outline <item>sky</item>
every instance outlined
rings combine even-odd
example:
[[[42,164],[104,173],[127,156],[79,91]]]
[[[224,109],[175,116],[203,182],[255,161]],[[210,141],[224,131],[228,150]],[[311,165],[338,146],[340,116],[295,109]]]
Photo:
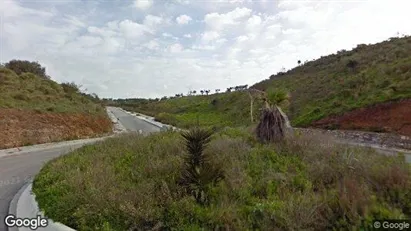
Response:
[[[220,89],[224,91],[227,87],[247,84],[251,85],[265,79],[284,68],[289,69],[297,66],[297,61],[312,60],[345,49],[350,49],[361,43],[377,43],[399,34],[411,34],[411,12],[411,1],[407,0],[308,1],[286,0],[135,0],[102,0],[98,1],[72,0],[0,0],[0,62],[4,63],[13,59],[36,61],[46,67],[46,71],[56,82],[74,82],[81,85],[82,89],[105,98],[154,98],[203,89]]]

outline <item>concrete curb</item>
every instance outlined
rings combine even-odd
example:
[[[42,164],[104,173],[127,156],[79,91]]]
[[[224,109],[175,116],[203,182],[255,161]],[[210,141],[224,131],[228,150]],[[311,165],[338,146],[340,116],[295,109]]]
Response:
[[[19,147],[15,148],[5,149],[0,150],[0,158],[5,156],[14,155],[18,155],[32,152],[33,151],[40,150],[44,150],[56,148],[61,147],[71,146],[86,143],[84,144],[95,142],[106,139],[107,138],[114,137],[117,135],[115,134],[113,135],[88,139],[83,139],[67,141],[56,142],[40,144],[36,145]]]
[[[17,194],[15,194],[11,202],[10,202],[8,214],[11,214],[16,216],[17,207],[18,201],[21,196],[23,192],[27,187],[29,184],[30,183],[25,183],[19,190]],[[16,227],[10,227],[9,226],[8,231],[17,231],[20,230]]]
[[[43,213],[39,209],[38,203],[36,202],[35,197],[32,191],[32,181],[24,185],[14,197],[10,205],[9,210],[9,214],[13,214],[18,218],[35,218],[40,215],[42,218],[46,218]],[[54,222],[52,219],[48,219],[48,226],[46,227],[39,228],[36,230],[55,231],[77,231],[73,229],[58,222]],[[8,231],[27,231],[32,229],[26,227],[20,227],[22,228],[14,227],[10,227]]]
[[[106,109],[107,113],[113,124],[114,125],[113,130],[114,133],[119,133],[126,132],[127,130],[121,123],[115,115],[111,112],[110,108],[113,108],[111,107],[106,107]]]

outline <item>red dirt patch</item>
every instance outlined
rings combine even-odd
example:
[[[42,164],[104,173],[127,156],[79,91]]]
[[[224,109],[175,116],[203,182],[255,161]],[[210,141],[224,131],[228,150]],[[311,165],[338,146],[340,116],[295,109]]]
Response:
[[[394,133],[407,136],[411,136],[411,99],[405,99],[399,101],[383,103],[375,105],[365,108],[357,109],[339,116],[334,116],[322,119],[317,121],[312,124],[313,127],[322,128],[328,128],[332,127],[337,129],[350,130],[362,130]]]
[[[59,113],[37,112],[32,110],[10,109],[0,109],[0,149],[11,148],[21,146],[68,140],[96,137],[101,134],[106,134],[111,132],[112,126],[110,119],[104,116],[98,116],[86,114],[74,113]]]

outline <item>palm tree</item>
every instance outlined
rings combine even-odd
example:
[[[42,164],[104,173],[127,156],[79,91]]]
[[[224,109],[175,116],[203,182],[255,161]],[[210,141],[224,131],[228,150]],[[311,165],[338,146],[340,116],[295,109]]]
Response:
[[[200,90],[200,92],[203,96],[204,93],[204,90]]]
[[[250,96],[250,113],[252,123],[253,121],[253,111],[252,113],[254,99],[253,94],[264,101],[264,107],[261,114],[260,120],[257,126],[256,131],[257,138],[263,143],[281,141],[285,136],[285,129],[291,127],[285,114],[281,110],[278,106],[279,104],[288,98],[288,94],[285,91],[270,89],[266,92],[261,91],[256,89],[249,89],[248,92]]]

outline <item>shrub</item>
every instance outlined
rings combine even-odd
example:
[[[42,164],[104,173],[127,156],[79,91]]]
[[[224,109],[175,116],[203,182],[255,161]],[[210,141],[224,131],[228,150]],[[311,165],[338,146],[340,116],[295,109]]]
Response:
[[[66,83],[61,83],[61,85],[65,93],[69,95],[76,93],[80,93],[80,86],[74,83],[75,82],[68,83],[68,82]]]
[[[30,98],[26,95],[28,94],[22,93],[18,93],[14,95],[13,98],[18,100],[25,101],[29,100]]]
[[[210,157],[204,154],[204,149],[211,140],[212,133],[213,132],[198,128],[194,128],[189,131],[182,134],[185,140],[185,144],[188,154],[185,158],[184,169],[179,183],[183,186],[188,193],[194,197],[197,203],[204,204],[209,202],[209,189],[223,179],[224,176],[221,168],[220,168],[210,163]]]
[[[32,62],[24,60],[12,60],[5,64],[5,67],[9,69],[14,71],[15,73],[19,75],[26,72],[34,74],[40,77],[48,79],[50,78],[46,73],[45,68],[41,66],[38,62]]]

